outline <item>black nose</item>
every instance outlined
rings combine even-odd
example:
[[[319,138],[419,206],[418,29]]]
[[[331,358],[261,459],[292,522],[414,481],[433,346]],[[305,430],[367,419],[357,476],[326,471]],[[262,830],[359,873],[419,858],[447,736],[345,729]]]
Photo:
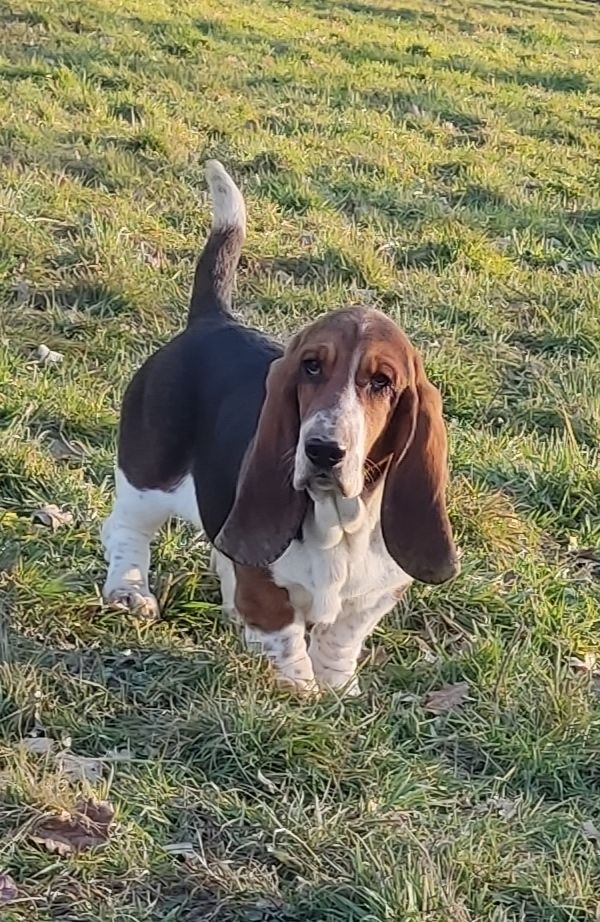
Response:
[[[305,445],[305,452],[309,460],[317,467],[323,469],[331,469],[342,461],[345,454],[345,449],[335,442],[315,438],[307,441]]]

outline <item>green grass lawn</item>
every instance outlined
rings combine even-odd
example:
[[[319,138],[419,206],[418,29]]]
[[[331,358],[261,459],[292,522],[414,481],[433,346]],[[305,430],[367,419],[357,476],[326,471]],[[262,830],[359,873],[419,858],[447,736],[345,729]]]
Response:
[[[16,883],[18,898],[0,904],[1,922],[169,922],[583,922],[600,916],[600,760],[600,675],[592,666],[600,634],[600,7],[581,0],[289,0],[81,0],[15,0],[0,13],[0,865]],[[366,694],[357,701],[296,701],[274,691],[264,664],[249,656],[222,617],[204,543],[191,530],[173,523],[157,542],[153,580],[164,607],[163,622],[147,626],[103,607],[98,596],[104,568],[97,532],[110,506],[119,399],[134,368],[183,325],[193,263],[210,223],[202,166],[207,157],[221,158],[248,197],[249,235],[238,281],[237,309],[246,319],[282,337],[319,313],[349,303],[376,304],[400,322],[423,353],[430,376],[444,393],[451,438],[453,520],[464,555],[463,575],[444,588],[414,587],[406,609],[387,619],[372,640],[361,675]],[[73,857],[50,853],[30,838],[35,822],[92,795],[112,803],[116,822],[108,843]],[[440,717],[423,707],[428,692],[464,680],[470,700]],[[55,755],[59,750],[104,759],[96,781],[73,780]],[[74,517],[54,532],[31,516],[50,502]],[[55,740],[55,754],[35,755],[23,740],[37,733]],[[36,360],[39,344],[64,354],[57,365]]]

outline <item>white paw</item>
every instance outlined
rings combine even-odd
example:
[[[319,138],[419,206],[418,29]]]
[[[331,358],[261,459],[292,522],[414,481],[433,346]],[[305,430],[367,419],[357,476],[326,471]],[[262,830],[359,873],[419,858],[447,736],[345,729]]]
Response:
[[[276,686],[281,690],[300,697],[318,697],[320,694],[320,689],[314,679],[296,678],[279,672],[274,670]]]
[[[324,691],[334,692],[338,697],[347,698],[355,698],[360,696],[362,692],[358,678],[355,674],[351,673],[350,674],[335,670],[326,668],[315,669],[315,678],[320,688]]]
[[[155,597],[150,594],[144,594],[134,589],[120,588],[111,591],[105,595],[105,601],[111,606],[125,610],[142,619],[151,621],[159,619],[160,615],[158,603]]]

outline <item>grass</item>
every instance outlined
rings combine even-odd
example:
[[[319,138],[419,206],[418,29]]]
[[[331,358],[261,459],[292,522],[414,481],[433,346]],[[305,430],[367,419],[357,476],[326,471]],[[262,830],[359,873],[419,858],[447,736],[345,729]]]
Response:
[[[600,822],[600,702],[590,677],[569,667],[569,658],[600,651],[600,585],[592,551],[600,549],[600,193],[600,20],[596,4],[578,1],[435,0],[204,0],[14,1],[0,13],[0,866],[18,883],[19,899],[0,908],[2,922],[196,920],[234,922],[581,922],[600,918],[600,856],[581,825]],[[283,336],[320,312],[351,302],[378,304],[406,327],[445,397],[452,444],[452,512],[464,556],[464,573],[451,587],[413,589],[407,609],[389,617],[373,639],[363,670],[364,697],[356,702],[296,702],[274,692],[264,666],[244,653],[235,632],[222,619],[204,545],[189,529],[172,524],[156,544],[154,581],[164,602],[163,622],[148,627],[103,608],[98,597],[104,571],[97,531],[109,508],[119,398],[134,367],[183,325],[193,262],[210,220],[201,163],[216,155],[243,185],[251,220],[236,302],[248,320]],[[115,804],[117,825],[108,846],[68,859],[45,853],[26,835],[37,815],[71,805],[89,786],[66,779],[52,759],[26,754],[18,741],[38,730],[86,757],[128,747],[129,760],[109,760],[94,792]],[[454,680],[469,682],[471,701],[438,718],[421,707],[424,694]],[[53,532],[32,520],[33,511],[49,501],[73,513],[74,522]],[[64,354],[62,364],[42,367],[34,358],[39,343]],[[75,447],[74,457],[54,459],[56,438]],[[195,849],[188,861],[164,848],[183,841]]]

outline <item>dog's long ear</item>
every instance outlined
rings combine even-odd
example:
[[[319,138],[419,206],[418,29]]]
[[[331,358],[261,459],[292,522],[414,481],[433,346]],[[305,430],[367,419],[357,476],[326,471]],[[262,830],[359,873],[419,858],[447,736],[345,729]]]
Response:
[[[404,571],[418,580],[428,583],[442,583],[456,575],[459,569],[458,560],[445,500],[447,477],[447,437],[442,415],[442,401],[438,390],[427,380],[419,355],[414,355],[415,378],[402,395],[388,427],[386,434],[393,446],[385,483],[382,504],[382,532],[388,552]]]
[[[295,378],[289,373],[289,360],[285,356],[272,363],[267,379],[266,395],[255,436],[246,456],[240,475],[234,504],[215,542],[217,549],[239,564],[255,567],[265,567],[279,558],[299,532],[307,507],[307,493],[294,490],[292,483],[295,450],[299,433],[299,415]]]

